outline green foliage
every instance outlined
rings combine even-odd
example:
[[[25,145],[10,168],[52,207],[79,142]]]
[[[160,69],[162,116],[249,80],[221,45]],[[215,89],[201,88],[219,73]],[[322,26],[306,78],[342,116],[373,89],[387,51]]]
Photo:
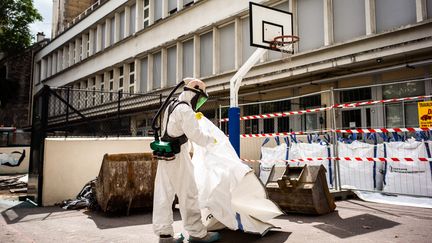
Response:
[[[33,22],[42,20],[42,17],[34,7],[32,0],[0,0],[0,52],[4,52],[8,55],[21,51],[30,45],[32,38],[29,26]]]

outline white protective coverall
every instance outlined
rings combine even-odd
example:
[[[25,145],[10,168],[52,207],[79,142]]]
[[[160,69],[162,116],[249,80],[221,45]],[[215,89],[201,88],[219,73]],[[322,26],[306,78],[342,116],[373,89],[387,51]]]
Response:
[[[206,236],[207,231],[201,220],[201,213],[198,200],[198,192],[194,176],[194,169],[189,152],[190,150],[190,141],[181,146],[181,150],[172,161],[159,160],[156,175],[155,182],[153,214],[153,227],[156,235],[174,235],[172,224],[173,222],[173,215],[172,206],[175,195],[178,197],[181,216],[183,221],[184,227],[191,236],[200,238]],[[190,103],[195,93],[188,91],[183,91],[179,98],[179,101],[185,101],[190,105],[180,104],[172,111],[167,126],[168,136],[177,137],[185,134],[189,140],[201,146],[206,146],[215,143],[215,139],[202,131],[201,130]],[[166,109],[164,115],[162,125],[162,135],[164,134],[167,119],[168,109]]]

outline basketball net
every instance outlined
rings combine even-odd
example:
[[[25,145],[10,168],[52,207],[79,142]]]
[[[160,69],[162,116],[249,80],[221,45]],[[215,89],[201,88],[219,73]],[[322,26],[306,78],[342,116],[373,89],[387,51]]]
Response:
[[[295,43],[299,41],[299,37],[297,36],[286,35],[282,36],[279,36],[275,37],[273,41],[270,45],[270,48],[276,51],[282,52],[281,53],[281,57],[282,61],[287,62],[291,61],[291,57],[294,53],[294,43]]]

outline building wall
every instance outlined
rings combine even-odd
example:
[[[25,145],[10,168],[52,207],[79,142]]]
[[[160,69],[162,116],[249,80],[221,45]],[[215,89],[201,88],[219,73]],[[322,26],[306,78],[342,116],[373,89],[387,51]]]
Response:
[[[249,31],[248,1],[209,0],[193,1],[177,1],[177,9],[167,5],[168,1],[120,0],[107,2],[62,34],[36,55],[36,70],[40,65],[40,71],[35,78],[35,90],[40,89],[42,82],[52,86],[72,86],[79,89],[88,89],[92,87],[109,91],[138,92],[155,94],[166,93],[185,76],[199,77],[207,83],[209,92],[223,97],[228,95],[228,81],[254,51],[249,45]],[[430,62],[432,47],[430,35],[432,31],[432,14],[426,1],[346,0],[305,0],[275,1],[260,1],[266,5],[294,12],[294,34],[301,36],[300,43],[293,46],[296,52],[288,62],[281,59],[282,55],[269,51],[251,70],[243,81],[241,90],[244,101],[276,99],[283,96],[304,95],[332,88],[340,88],[384,81],[395,81],[417,76],[411,74],[420,70],[423,66],[413,71],[401,66],[394,75],[383,71],[381,75],[362,75],[361,72],[418,62]],[[350,73],[350,77],[320,85],[311,85],[311,83]],[[306,118],[294,117],[289,120],[296,130],[301,129]],[[328,94],[320,96],[319,105],[328,105],[332,98]],[[286,93],[266,92],[280,86],[297,87],[286,89]],[[53,60],[60,54],[63,65],[56,65]],[[380,98],[378,87],[372,90],[373,98]],[[148,117],[139,117],[137,124],[147,123]],[[262,131],[265,124],[249,124]],[[94,86],[87,85],[91,79],[99,80]],[[374,123],[378,125],[386,123],[381,117]],[[129,73],[131,62],[134,68],[133,77]],[[126,81],[130,77],[135,78],[133,85]],[[290,109],[301,109],[299,105],[292,105]],[[258,107],[257,113],[267,109]],[[388,9],[398,13],[392,15]],[[257,96],[256,90],[263,91]],[[292,101],[298,104],[301,99]],[[255,94],[248,95],[252,89]],[[216,105],[226,103],[218,101]],[[358,72],[360,77],[353,77]],[[328,117],[326,123],[332,121]]]
[[[75,198],[85,184],[91,180],[95,179],[98,175],[104,154],[133,153],[141,153],[150,152],[149,144],[154,138],[96,138],[92,139],[78,138],[68,138],[64,139],[48,138],[45,141],[43,177],[43,183],[42,188],[43,192],[42,199],[42,206],[51,206],[62,201]]]

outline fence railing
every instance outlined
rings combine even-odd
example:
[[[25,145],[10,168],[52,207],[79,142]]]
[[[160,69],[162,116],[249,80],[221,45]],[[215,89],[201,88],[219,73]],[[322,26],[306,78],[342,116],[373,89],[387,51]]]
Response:
[[[131,135],[130,120],[129,114],[151,109],[156,109],[161,103],[162,99],[162,95],[152,95],[137,93],[127,93],[120,91],[113,92],[97,90],[88,90],[65,88],[51,88],[49,93],[48,104],[48,129],[56,132],[65,131],[65,135],[76,134],[91,136],[96,136]]]
[[[409,195],[432,197],[432,127],[419,127],[417,108],[418,102],[430,100],[432,92],[426,88],[430,86],[430,78],[349,88],[324,90],[319,92],[272,101],[256,102],[241,105],[241,150],[248,151],[243,153],[244,161],[261,163],[257,147],[266,139],[273,137],[286,138],[288,145],[277,145],[286,147],[287,154],[280,158],[274,158],[273,162],[284,162],[289,165],[322,164],[327,168],[329,187],[336,189],[351,189]],[[225,107],[220,106],[220,127],[226,129],[227,118],[221,115]],[[373,97],[372,93],[382,93],[380,97]],[[286,118],[285,124],[279,121]]]

